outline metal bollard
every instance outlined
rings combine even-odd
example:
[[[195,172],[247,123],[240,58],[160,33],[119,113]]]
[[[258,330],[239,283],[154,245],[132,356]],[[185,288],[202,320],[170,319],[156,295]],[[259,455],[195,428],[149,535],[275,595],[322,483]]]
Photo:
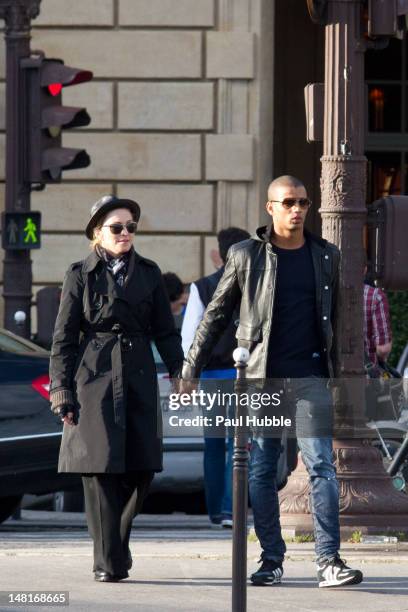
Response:
[[[248,496],[248,433],[246,423],[247,412],[245,407],[241,406],[240,396],[246,388],[246,377],[245,372],[249,358],[249,351],[244,348],[237,348],[233,353],[237,375],[235,386],[238,397],[235,414],[236,423],[235,427],[233,465],[233,539],[232,562],[232,612],[246,612],[247,606],[247,518]]]

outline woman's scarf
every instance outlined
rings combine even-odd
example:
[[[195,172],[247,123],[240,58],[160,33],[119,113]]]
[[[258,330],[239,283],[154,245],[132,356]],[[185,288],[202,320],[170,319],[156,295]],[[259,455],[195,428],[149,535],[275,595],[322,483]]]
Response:
[[[104,248],[99,245],[98,244],[96,248],[98,254],[105,262],[108,269],[112,274],[114,278],[118,285],[123,286],[127,275],[130,257],[130,251],[119,257],[114,257],[107,252]]]

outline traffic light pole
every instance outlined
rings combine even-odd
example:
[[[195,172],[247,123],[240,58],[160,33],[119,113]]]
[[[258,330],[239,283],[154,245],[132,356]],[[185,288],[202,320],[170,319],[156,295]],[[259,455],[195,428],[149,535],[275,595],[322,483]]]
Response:
[[[41,0],[0,0],[0,16],[5,22],[6,62],[6,160],[5,212],[26,212],[30,210],[30,184],[24,181],[24,144],[26,135],[24,83],[19,65],[21,58],[30,56],[30,38],[31,20],[39,14]],[[5,250],[3,281],[3,294],[5,302],[5,311],[4,324],[6,328],[22,336],[29,338],[31,329],[31,319],[30,315],[32,292],[32,275],[30,250]],[[23,311],[27,317],[18,326],[14,317],[16,311]]]

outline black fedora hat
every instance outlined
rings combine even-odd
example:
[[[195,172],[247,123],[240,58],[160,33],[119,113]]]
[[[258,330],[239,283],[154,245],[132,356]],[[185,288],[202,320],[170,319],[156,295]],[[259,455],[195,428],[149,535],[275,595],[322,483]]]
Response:
[[[90,218],[85,231],[87,237],[91,240],[93,239],[93,231],[97,225],[100,219],[104,217],[109,211],[119,208],[128,208],[132,214],[135,221],[138,222],[140,217],[141,212],[139,204],[133,200],[118,198],[112,195],[106,195],[93,204],[90,214]]]

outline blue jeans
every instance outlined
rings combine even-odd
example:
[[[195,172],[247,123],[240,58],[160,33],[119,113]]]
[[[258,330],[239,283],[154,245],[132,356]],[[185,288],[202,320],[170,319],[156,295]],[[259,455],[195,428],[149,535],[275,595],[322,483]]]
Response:
[[[228,437],[226,443],[225,438],[205,437],[204,458],[204,479],[207,510],[209,516],[211,520],[216,520],[221,516],[232,517],[232,472],[233,464],[232,460],[233,452],[233,438]]]
[[[207,511],[211,520],[216,520],[223,516],[228,517],[232,517],[232,481],[233,459],[233,438],[229,436],[224,437],[204,436],[204,481]],[[229,370],[208,370],[202,372],[201,379],[211,379],[214,384],[206,385],[206,389],[210,391],[216,392],[219,386],[217,381],[230,380],[235,378],[235,369]]]
[[[339,514],[339,494],[332,454],[332,437],[310,437],[298,437],[298,444],[311,482],[310,505],[314,526],[316,556],[318,561],[332,559],[338,552],[340,545]],[[252,441],[249,482],[250,497],[253,510],[255,531],[262,547],[262,558],[281,562],[286,551],[286,547],[282,537],[279,515],[279,502],[276,481],[277,464],[281,448],[280,438],[259,436]],[[292,399],[296,406],[296,414],[303,416],[313,414],[315,408],[319,414],[324,405],[331,411],[331,397],[326,385],[328,380],[314,378],[293,380]]]

